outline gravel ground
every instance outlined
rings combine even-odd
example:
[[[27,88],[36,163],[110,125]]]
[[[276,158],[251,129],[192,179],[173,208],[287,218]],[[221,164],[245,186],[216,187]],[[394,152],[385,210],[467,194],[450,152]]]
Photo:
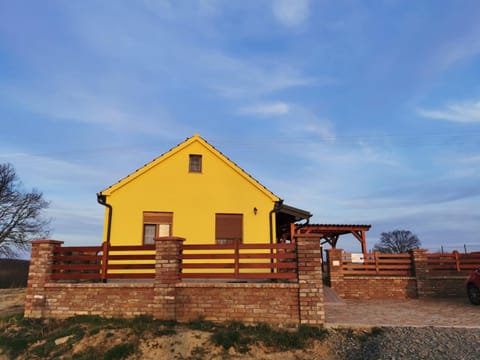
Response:
[[[425,327],[396,327],[394,328],[374,328],[370,330],[355,330],[343,328],[331,329],[330,341],[333,351],[340,359],[353,360],[387,359],[396,360],[412,359],[459,360],[480,359],[480,329]]]

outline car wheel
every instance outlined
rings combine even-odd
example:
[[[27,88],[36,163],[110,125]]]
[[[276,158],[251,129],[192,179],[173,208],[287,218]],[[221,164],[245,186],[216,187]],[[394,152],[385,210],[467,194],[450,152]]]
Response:
[[[475,305],[480,305],[480,289],[475,286],[476,285],[470,284],[467,287],[467,291],[468,297],[471,303]]]

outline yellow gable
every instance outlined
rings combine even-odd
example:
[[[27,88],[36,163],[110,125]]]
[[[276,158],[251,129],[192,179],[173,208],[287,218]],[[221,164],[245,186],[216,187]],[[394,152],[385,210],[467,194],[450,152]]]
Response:
[[[114,192],[166,161],[170,161],[169,159],[173,158],[177,161],[178,169],[171,169],[180,173],[184,173],[189,166],[185,167],[185,162],[181,162],[184,157],[179,159],[178,153],[185,154],[186,150],[190,154],[202,155],[204,153],[208,154],[206,157],[207,161],[214,160],[208,164],[213,165],[209,170],[207,167],[206,173],[211,175],[218,171],[223,167],[228,167],[241,177],[276,202],[281,199],[270,191],[228,158],[197,134],[194,135],[183,142],[134,172],[100,193],[108,196]]]
[[[113,208],[113,214],[111,228],[111,241],[113,245],[141,244],[145,230],[145,214],[157,213],[168,214],[172,217],[170,235],[185,237],[189,243],[215,243],[216,231],[215,225],[218,214],[234,214],[241,217],[242,225],[242,240],[247,243],[265,243],[271,240],[271,222],[275,220],[273,212],[276,203],[282,200],[275,195],[198,135],[195,135],[100,193]]]

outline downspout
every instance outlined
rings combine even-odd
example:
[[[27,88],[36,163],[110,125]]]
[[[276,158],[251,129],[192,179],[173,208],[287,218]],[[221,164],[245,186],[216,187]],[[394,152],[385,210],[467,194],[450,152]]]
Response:
[[[106,195],[101,194],[103,193],[98,193],[97,196],[97,202],[102,205],[108,208],[109,209],[108,214],[107,234],[106,239],[106,241],[109,245],[110,243],[111,225],[112,221],[112,217],[113,209],[111,205],[106,202]]]
[[[270,235],[270,244],[272,244],[274,243],[273,238],[273,214],[277,212],[280,208],[283,203],[283,200],[280,200],[275,202],[274,207],[269,213],[269,217]]]
[[[309,225],[310,220],[310,216],[309,218],[305,219],[305,223],[299,224],[298,225],[298,229],[300,229],[305,226]]]

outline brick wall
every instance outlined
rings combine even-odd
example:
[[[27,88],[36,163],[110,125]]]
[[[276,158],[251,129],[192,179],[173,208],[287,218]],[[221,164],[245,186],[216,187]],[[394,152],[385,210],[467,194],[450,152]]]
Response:
[[[185,322],[203,317],[207,320],[218,321],[236,320],[248,323],[266,322],[272,324],[295,325],[299,323],[298,293],[298,284],[236,283],[179,283],[176,289],[176,320]]]
[[[389,298],[396,299],[415,298],[417,295],[416,283],[415,278],[409,277],[398,277],[376,276],[344,276],[342,287],[343,289],[343,298],[350,299],[382,299]]]
[[[466,297],[466,288],[465,281],[467,277],[465,276],[437,276],[433,277],[429,277],[427,281],[424,282],[423,287],[423,297],[433,297],[437,298],[448,297]]]
[[[219,322],[231,320],[236,320],[248,323],[265,322],[280,325],[296,325],[299,321],[298,296],[298,284],[236,283],[176,283],[175,288],[174,317],[176,321],[185,322],[200,318]],[[45,301],[42,311],[42,317],[65,318],[77,315],[97,315],[109,317],[132,317],[144,314],[151,315],[155,314],[154,297],[154,281],[144,283],[89,283],[79,284],[57,283],[49,283],[45,285],[44,294]]]
[[[45,305],[43,311],[43,317],[61,318],[65,318],[77,315],[98,315],[108,317],[125,317],[129,318],[144,314],[153,315],[154,310],[153,308],[154,288],[153,283],[140,283],[136,284],[122,283],[111,283],[105,284],[101,283],[87,284],[50,283],[45,285]]]
[[[151,282],[131,283],[122,282],[102,283],[66,283],[54,282],[50,279],[53,250],[62,243],[46,240],[32,242],[32,259],[26,299],[25,317],[46,317],[63,318],[78,315],[98,315],[112,317],[132,317],[143,314],[164,320],[190,321],[202,317],[209,320],[218,321],[236,320],[249,323],[265,322],[277,325],[293,326],[301,324],[320,325],[324,322],[322,271],[321,255],[318,239],[305,237],[297,240],[298,262],[298,283],[193,283],[181,282],[179,278],[180,265],[179,256],[184,238],[156,238],[156,256],[155,277]]]

